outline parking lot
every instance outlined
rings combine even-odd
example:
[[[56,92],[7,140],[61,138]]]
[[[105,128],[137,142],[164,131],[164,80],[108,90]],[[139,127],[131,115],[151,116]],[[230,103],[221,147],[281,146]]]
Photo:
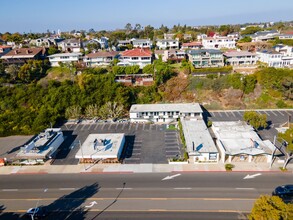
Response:
[[[291,110],[254,110],[260,114],[265,114],[267,115],[268,127],[265,129],[259,130],[258,133],[262,139],[268,139],[272,141],[273,143],[274,139],[274,136],[276,136],[278,132],[275,128],[279,127],[288,122],[289,116],[291,116],[290,121],[292,124],[293,120],[293,109]],[[240,111],[234,110],[228,110],[226,111],[214,111],[204,112],[204,117],[212,121],[234,121],[243,120],[244,111],[238,110]]]
[[[68,123],[62,126],[62,129],[66,138],[64,143],[61,146],[55,160],[52,164],[54,165],[69,164],[77,164],[79,160],[75,159],[75,155],[79,149],[81,144],[83,143],[89,134],[98,133],[124,133],[126,141],[122,155],[123,163],[128,164],[151,163],[156,163],[163,164],[168,162],[168,159],[176,156],[181,156],[181,147],[179,139],[178,131],[168,130],[164,124],[131,123],[126,122],[122,123],[108,123],[86,122],[87,121],[76,124],[72,123]]]

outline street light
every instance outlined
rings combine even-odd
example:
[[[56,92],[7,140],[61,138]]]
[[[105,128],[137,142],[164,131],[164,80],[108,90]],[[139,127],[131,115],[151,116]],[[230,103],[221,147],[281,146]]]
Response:
[[[40,201],[43,194],[41,194],[36,204],[36,206],[34,210],[33,214],[31,214],[31,219],[34,220],[34,216],[36,213],[36,211]],[[43,192],[44,193],[48,191],[48,190],[46,187]]]

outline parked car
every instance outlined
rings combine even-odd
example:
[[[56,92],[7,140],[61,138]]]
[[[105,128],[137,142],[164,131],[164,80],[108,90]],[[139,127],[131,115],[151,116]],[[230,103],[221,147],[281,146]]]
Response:
[[[28,209],[25,215],[30,219],[35,219],[35,220],[40,219],[44,219],[48,214],[48,212],[46,208],[42,206],[38,207]],[[33,215],[33,218],[32,217]]]
[[[293,185],[284,185],[276,187],[272,194],[272,195],[280,197],[284,202],[287,202],[292,203],[293,201]]]

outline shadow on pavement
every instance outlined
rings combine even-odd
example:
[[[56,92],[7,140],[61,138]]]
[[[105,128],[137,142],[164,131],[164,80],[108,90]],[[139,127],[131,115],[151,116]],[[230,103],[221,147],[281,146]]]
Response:
[[[86,214],[89,210],[85,207],[81,207],[82,204],[89,198],[90,198],[98,192],[100,188],[97,182],[93,184],[88,186],[85,186],[67,195],[65,195],[54,201],[54,202],[47,206],[48,211],[51,212],[47,219],[61,220],[68,219],[80,219],[78,220],[86,219]]]
[[[2,205],[0,205],[0,219],[3,220],[17,220],[21,218],[19,214],[11,212],[3,212],[6,208]]]
[[[135,136],[133,135],[126,135],[125,138],[125,146],[120,159],[123,160],[127,158],[130,158],[132,156],[134,144]]]

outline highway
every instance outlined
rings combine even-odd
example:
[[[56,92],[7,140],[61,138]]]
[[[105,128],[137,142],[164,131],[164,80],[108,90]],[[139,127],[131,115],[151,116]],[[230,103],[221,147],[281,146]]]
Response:
[[[178,217],[186,219],[245,219],[246,214],[250,212],[254,202],[261,194],[270,194],[277,185],[293,183],[292,173],[258,173],[236,172],[198,172],[196,173],[160,173],[138,174],[76,174],[2,175],[0,181],[0,215],[0,219],[20,219],[28,208],[37,206],[35,204],[46,206],[50,212],[48,219],[155,219],[178,219]],[[253,175],[253,178],[244,179],[248,174]]]

